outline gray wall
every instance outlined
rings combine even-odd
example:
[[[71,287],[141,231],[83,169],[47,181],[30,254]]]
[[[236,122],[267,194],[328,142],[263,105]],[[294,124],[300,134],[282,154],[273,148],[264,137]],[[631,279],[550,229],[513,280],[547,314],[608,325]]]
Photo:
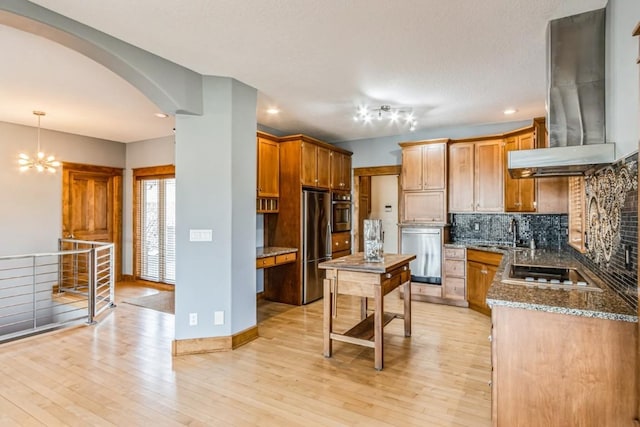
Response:
[[[132,170],[136,168],[175,164],[175,138],[173,135],[165,137],[131,143],[126,144],[126,169],[124,172],[124,187],[123,191],[124,195],[123,218],[123,274],[133,274],[133,231],[134,227],[133,220],[133,197],[134,185],[132,177]]]
[[[640,19],[640,0],[609,0],[606,11],[607,17],[606,64],[606,136],[607,142],[615,142],[617,159],[625,157],[638,149],[639,130],[638,115],[639,84],[637,59],[638,55],[638,37],[632,37],[632,32]]]
[[[38,173],[34,170],[19,172],[17,160],[19,152],[26,152],[30,155],[35,154],[37,142],[37,128],[0,122],[0,243],[0,255],[11,255],[28,253],[57,251],[57,239],[61,237],[62,209],[62,176],[59,170],[56,174]],[[41,129],[41,149],[47,154],[52,154],[62,161],[125,168],[125,145],[121,143],[59,132]],[[46,115],[42,122],[46,125]]]

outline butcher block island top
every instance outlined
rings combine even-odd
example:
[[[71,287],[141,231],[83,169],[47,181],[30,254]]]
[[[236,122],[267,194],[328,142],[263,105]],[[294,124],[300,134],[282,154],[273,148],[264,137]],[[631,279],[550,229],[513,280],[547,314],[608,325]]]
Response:
[[[416,258],[416,254],[385,254],[382,262],[369,262],[365,261],[363,253],[358,253],[327,261],[319,264],[319,268],[324,269],[333,269],[353,271],[377,273],[386,273],[400,266],[407,264]]]
[[[363,253],[359,253],[320,263],[319,268],[326,270],[324,282],[323,320],[324,356],[331,357],[333,340],[374,348],[374,367],[378,370],[383,369],[383,327],[395,318],[404,320],[404,337],[411,337],[411,288],[409,263],[416,258],[415,254],[386,254],[382,262],[366,262]],[[334,331],[333,319],[337,316],[337,294],[344,294],[360,297],[360,322],[347,331],[340,333]],[[404,313],[384,312],[384,296],[400,286],[404,286]],[[374,306],[372,310],[368,308],[368,299],[372,300]]]

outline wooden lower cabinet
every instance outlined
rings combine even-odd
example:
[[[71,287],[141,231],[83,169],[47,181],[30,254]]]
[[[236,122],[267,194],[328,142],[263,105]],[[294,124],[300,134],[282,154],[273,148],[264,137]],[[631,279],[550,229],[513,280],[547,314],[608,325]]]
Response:
[[[443,266],[442,295],[443,299],[452,300],[456,305],[468,307],[466,291],[466,248],[455,248],[445,247],[443,252],[444,256]]]
[[[491,310],[486,301],[486,296],[497,271],[497,269],[502,259],[502,254],[471,249],[467,249],[467,300],[469,304],[469,308],[487,315],[491,315]]]
[[[492,414],[493,426],[505,427],[536,426],[633,426],[636,415],[637,388],[635,372],[637,359],[638,329],[635,323],[497,306],[492,310]]]
[[[338,233],[332,233],[332,245],[331,249],[332,259],[338,258],[344,256],[351,254],[351,236],[350,232],[342,232]]]

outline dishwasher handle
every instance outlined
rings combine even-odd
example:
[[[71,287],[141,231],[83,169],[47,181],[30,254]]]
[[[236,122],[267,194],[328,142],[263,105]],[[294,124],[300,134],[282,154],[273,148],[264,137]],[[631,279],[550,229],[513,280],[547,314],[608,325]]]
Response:
[[[407,229],[402,229],[402,234],[440,234],[440,229],[428,228],[405,228]]]

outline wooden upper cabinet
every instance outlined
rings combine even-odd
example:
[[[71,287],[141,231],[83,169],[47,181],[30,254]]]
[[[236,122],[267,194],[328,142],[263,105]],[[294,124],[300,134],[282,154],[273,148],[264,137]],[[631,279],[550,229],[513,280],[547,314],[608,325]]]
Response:
[[[329,188],[330,184],[330,150],[312,143],[306,142],[301,143],[301,165],[302,163],[301,177],[302,185],[323,188]]]
[[[403,222],[426,222],[445,223],[447,219],[446,216],[446,203],[444,191],[424,191],[420,192],[403,192]]]
[[[485,140],[477,142],[464,142],[451,144],[449,148],[449,212],[503,212],[503,167],[502,139],[498,140]]]
[[[446,194],[447,178],[447,139],[426,141],[401,143],[402,151],[402,183],[401,216],[403,222],[428,223],[447,223],[447,198]]]
[[[452,212],[473,212],[475,208],[474,195],[474,143],[458,143],[450,145],[449,150],[449,210]]]
[[[504,208],[506,212],[536,212],[536,180],[532,178],[520,179],[512,179],[508,171],[508,154],[510,151],[534,149],[535,145],[533,132],[528,132],[521,135],[505,138],[504,147]]]
[[[423,170],[422,165],[422,146],[410,146],[402,149],[402,191],[422,190],[422,174]]]
[[[503,212],[503,158],[502,139],[498,140],[488,140],[475,143],[475,212]]]
[[[317,186],[317,146],[314,144],[303,142],[301,145],[301,180],[303,185],[312,186]]]
[[[446,143],[429,143],[431,144],[408,146],[403,148],[402,153],[402,191],[444,190],[446,185]]]
[[[584,183],[584,177],[569,177],[569,199],[568,226],[569,230],[568,243],[577,250],[582,253],[586,252],[585,223],[585,215],[586,209]]]
[[[331,189],[338,190],[343,190],[347,191],[351,189],[351,156],[335,151],[330,153],[331,165]]]
[[[258,146],[257,179],[257,197],[279,197],[279,143],[259,136],[257,139]]]
[[[330,174],[330,156],[331,152],[328,148],[317,146],[317,187],[325,188],[329,188],[331,179]]]
[[[446,183],[446,143],[438,143],[436,144],[430,144],[423,146],[423,190],[444,190]]]

